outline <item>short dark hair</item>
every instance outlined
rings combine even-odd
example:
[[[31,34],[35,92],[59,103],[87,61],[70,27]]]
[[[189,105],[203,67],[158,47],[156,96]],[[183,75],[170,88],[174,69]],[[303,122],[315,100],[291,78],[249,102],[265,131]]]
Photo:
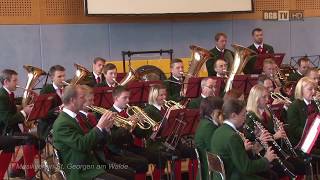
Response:
[[[221,38],[219,37],[223,37],[227,38],[227,35],[226,34],[222,32],[217,32],[219,33],[216,33],[214,38],[216,42]]]
[[[224,118],[226,119],[230,118],[231,114],[234,113],[239,114],[245,107],[245,103],[242,101],[235,99],[230,99],[226,101],[225,101],[222,107],[222,110]]]
[[[113,89],[112,94],[113,99],[114,99],[122,93],[125,92],[129,92],[129,90],[124,86],[117,86]]]
[[[110,70],[117,69],[116,65],[115,65],[112,63],[106,63],[108,64],[104,65],[103,69],[103,73],[105,74]]]
[[[3,85],[5,80],[6,80],[10,81],[12,76],[14,75],[18,75],[19,74],[15,71],[10,69],[4,69],[1,73],[0,80],[2,85]]]
[[[267,76],[268,75],[262,74],[260,75],[259,75],[257,80],[258,84],[259,84],[263,85],[264,83],[264,81],[269,80],[273,81]]]
[[[170,67],[174,66],[173,65],[173,64],[178,63],[183,63],[183,61],[181,59],[175,58],[176,59],[172,59],[170,63]]]
[[[255,28],[252,30],[252,34],[251,32],[252,36],[253,36],[255,32],[259,32],[264,31],[260,28]]]
[[[219,58],[214,62],[214,68],[216,68],[216,65],[218,61],[225,61],[223,62],[227,63],[227,61],[223,59]]]
[[[59,65],[53,65],[55,66],[51,66],[49,70],[49,75],[52,77],[56,71],[65,71],[65,68],[63,66]]]
[[[216,109],[222,109],[223,101],[221,97],[215,96],[211,96],[201,100],[201,104],[200,102],[200,117],[203,118],[207,117],[211,117],[212,112]]]
[[[95,64],[100,61],[102,61],[104,64],[106,61],[104,58],[100,57],[95,57],[93,63],[94,61],[94,65]]]
[[[301,63],[302,61],[307,62],[311,60],[306,56],[299,58],[297,62],[298,65],[301,66]]]

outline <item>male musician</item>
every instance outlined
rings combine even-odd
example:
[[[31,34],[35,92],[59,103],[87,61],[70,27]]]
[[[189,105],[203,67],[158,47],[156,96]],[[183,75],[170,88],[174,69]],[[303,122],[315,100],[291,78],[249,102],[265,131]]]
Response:
[[[78,120],[76,116],[79,110],[83,109],[83,105],[86,101],[84,88],[80,85],[70,86],[66,87],[62,100],[64,104],[64,107],[62,111],[59,115],[53,126],[53,138],[54,146],[59,152],[62,159],[63,169],[67,175],[67,179],[75,179],[79,180],[94,179],[122,179],[118,177],[107,173],[103,169],[99,164],[92,151],[99,142],[103,142],[108,135],[105,131],[108,131],[112,127],[113,123],[112,117],[115,115],[110,112],[104,113],[95,127],[91,129],[88,133],[84,134],[81,128],[77,122]]]
[[[173,59],[170,64],[170,68],[171,76],[165,82],[168,92],[168,99],[176,101],[180,101],[182,98],[181,93],[181,89],[183,86],[184,75],[183,77],[184,68],[183,63],[181,59]]]
[[[105,82],[106,86],[111,87],[115,87],[117,85],[115,81],[117,77],[117,68],[114,64],[110,63],[109,63],[105,65],[104,66],[102,71],[105,78]]]
[[[253,38],[254,43],[248,47],[250,49],[254,51],[259,55],[260,54],[274,54],[274,50],[272,46],[267,44],[262,41],[264,41],[263,36],[263,30],[260,28],[254,28],[251,33]],[[257,59],[258,58],[254,57],[250,59],[244,69],[244,73],[247,74],[252,74],[256,73],[255,68],[255,64]]]
[[[6,69],[1,72],[0,80],[2,85],[0,89],[0,128],[1,134],[6,135],[13,136],[11,135],[19,136],[23,136],[20,129],[19,124],[22,125],[27,117],[30,113],[33,105],[28,105],[24,107],[21,111],[18,111],[15,102],[15,97],[14,92],[18,83],[18,73],[10,69]],[[30,179],[34,177],[35,173],[33,163],[34,158],[35,154],[34,146],[30,145],[23,146],[23,151],[24,155],[18,162],[11,170],[10,175],[11,177],[24,176],[24,171],[20,168],[24,164],[30,167],[27,169],[26,179]],[[0,168],[0,178],[3,178],[4,174],[8,167],[12,156],[14,152],[14,146],[10,146],[8,145],[2,152],[0,156],[1,165]],[[35,139],[28,135],[30,140]],[[24,144],[25,143],[20,143],[16,145]],[[35,142],[30,144],[36,144]]]
[[[313,79],[316,83],[318,86],[320,76],[318,72],[318,69],[315,67],[311,68],[309,68],[306,73],[306,77],[309,77]]]
[[[216,71],[216,75],[217,77],[228,78],[228,74],[227,67],[228,67],[227,62],[223,59],[217,59],[214,65],[214,70]]]
[[[45,85],[42,89],[41,88],[40,94],[48,94],[55,93],[56,95],[52,102],[52,104],[49,110],[48,116],[45,118],[40,120],[38,125],[38,129],[40,133],[40,137],[46,138],[54,122],[58,115],[59,107],[62,103],[61,98],[63,96],[64,92],[64,88],[65,84],[64,83],[66,74],[65,69],[63,66],[59,65],[55,65],[49,68],[49,75],[53,83]]]
[[[210,152],[214,153],[218,155],[222,158],[225,168],[226,175],[226,179],[259,179],[259,176],[256,175],[257,173],[265,171],[269,169],[269,163],[276,159],[277,157],[269,147],[264,157],[256,160],[252,160],[248,157],[243,141],[238,133],[238,128],[242,127],[245,121],[245,117],[246,111],[244,103],[238,100],[230,99],[224,103],[222,108],[223,114],[226,119],[224,120],[224,124],[218,128],[212,136],[211,140],[211,145]]]
[[[230,65],[234,62],[233,61],[234,56],[232,51],[228,49],[226,49],[227,39],[227,35],[224,33],[220,32],[215,35],[215,40],[216,44],[215,48],[214,48],[210,50],[211,58],[207,60],[206,65],[208,76],[212,76],[216,75],[216,72],[214,68],[214,65],[217,59],[222,59],[226,61],[228,65]]]
[[[197,109],[200,107],[200,104],[202,100],[208,97],[215,96],[216,86],[217,81],[209,77],[201,80],[201,93],[199,97],[192,99],[190,103],[188,104],[188,108],[192,108]]]
[[[298,64],[298,68],[297,69],[294,73],[290,74],[288,78],[289,81],[294,81],[298,82],[307,72],[307,71],[311,66],[310,59],[307,57],[303,57],[299,59],[297,63]]]
[[[135,171],[139,171],[139,169],[129,169],[132,167],[137,168],[135,167],[139,167],[140,163],[139,161],[135,164],[131,164],[131,162],[121,162],[111,161],[111,156],[108,150],[105,145],[109,142],[111,141],[110,131],[109,130],[109,135],[106,142],[104,143],[97,144],[93,151],[96,158],[98,159],[99,163],[106,165],[106,169],[109,173],[122,177],[126,179],[134,179],[134,173]],[[82,87],[85,92],[85,98],[86,100],[83,106],[83,109],[79,111],[79,112],[76,117],[77,117],[78,123],[82,130],[84,134],[86,134],[93,128],[97,125],[98,121],[98,120],[95,115],[91,112],[89,112],[88,106],[92,106],[94,103],[94,99],[93,90],[89,86],[83,85]],[[130,166],[128,168],[124,169],[114,169],[113,167],[123,164]]]
[[[88,80],[88,85],[92,87],[96,86],[102,83],[105,83],[105,78],[102,72],[103,68],[103,67],[105,64],[106,60],[100,57],[96,57],[94,60],[93,65],[93,71],[89,76],[87,80]]]

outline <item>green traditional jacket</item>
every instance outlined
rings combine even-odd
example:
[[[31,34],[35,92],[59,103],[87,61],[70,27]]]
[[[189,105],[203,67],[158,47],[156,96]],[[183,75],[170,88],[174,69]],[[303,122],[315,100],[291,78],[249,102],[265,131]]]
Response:
[[[12,134],[15,132],[20,132],[18,125],[18,123],[20,123],[24,122],[25,119],[22,113],[18,111],[15,103],[10,101],[10,98],[8,93],[3,87],[1,88],[0,89],[0,133],[3,135],[7,133]]]
[[[214,132],[218,127],[211,119],[207,118],[202,118],[204,119],[201,119],[198,125],[197,129],[195,133],[195,143],[198,150],[201,164],[201,172],[198,172],[198,174],[201,173],[201,176],[203,180],[207,180],[208,178],[208,168],[207,163],[206,152],[209,151],[210,147],[210,144],[212,135]],[[199,175],[197,179],[201,179],[199,177]]]
[[[217,154],[222,158],[224,164],[226,175],[226,179],[231,180],[253,180],[262,179],[254,174],[262,172],[268,169],[269,163],[267,159],[265,158],[254,160],[250,160],[245,149],[244,144],[241,138],[232,127],[226,124],[221,125],[213,134],[210,145],[210,152]]]
[[[41,89],[40,94],[48,94],[55,93],[56,95],[54,99],[52,101],[51,108],[50,106],[49,111],[46,117],[40,120],[39,126],[40,136],[44,138],[46,138],[49,133],[50,130],[52,125],[58,116],[57,112],[58,108],[62,103],[62,101],[61,99],[56,92],[56,91],[53,86],[53,84],[47,84]]]
[[[216,61],[217,60],[222,58],[222,53],[215,47],[209,51],[210,53],[210,57],[206,62],[206,66],[208,74],[208,76],[216,76],[216,73],[214,69],[214,65]],[[233,62],[234,56],[233,52],[230,50],[225,48],[223,58],[227,63],[229,67],[230,67]]]
[[[182,100],[183,97],[180,94],[182,86],[181,83],[183,83],[179,81],[172,76],[170,76],[167,81],[164,81],[164,85],[165,85],[167,90],[168,100],[172,100],[177,102]]]
[[[309,114],[308,115],[307,107],[306,103],[303,100],[297,99],[291,103],[287,111],[288,131],[288,135],[291,142],[293,146],[297,145],[301,138],[304,128],[305,124]],[[318,108],[317,110],[316,105],[313,100],[312,103],[314,105],[316,112],[318,112]]]
[[[255,70],[255,64],[257,60],[257,56],[253,56],[252,58],[249,58],[248,62],[243,71],[246,74],[256,74],[257,72]],[[263,54],[274,54],[274,50],[272,46],[267,44],[263,43]],[[258,54],[259,54],[259,53],[258,49],[253,45],[255,44],[253,44],[248,47],[248,48],[254,51]]]
[[[98,128],[95,127],[85,134],[84,133],[74,117],[73,118],[66,113],[62,111],[54,123],[53,128],[53,143],[55,148],[59,151],[63,166],[63,169],[67,175],[67,179],[76,180],[85,180],[92,179],[100,174],[104,173],[104,169],[99,164],[97,160],[94,155],[93,150],[99,142],[105,141],[106,134],[101,132]]]
[[[192,99],[188,104],[188,108],[191,109],[199,109],[200,107],[201,102],[204,98],[200,95],[199,97],[195,98]]]

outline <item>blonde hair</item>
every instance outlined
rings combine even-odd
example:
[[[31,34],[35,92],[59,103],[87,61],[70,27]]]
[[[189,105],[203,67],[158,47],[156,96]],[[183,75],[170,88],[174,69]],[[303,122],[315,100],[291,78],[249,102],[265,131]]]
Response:
[[[157,104],[157,98],[159,95],[161,89],[166,89],[166,87],[160,84],[156,84],[152,85],[149,92],[148,101],[149,104]]]
[[[304,87],[308,84],[310,84],[314,86],[315,87],[316,87],[316,83],[315,82],[312,78],[308,77],[304,77],[300,79],[297,84],[295,90],[295,99],[299,99],[301,100],[305,99],[303,97],[303,87]]]
[[[262,118],[259,112],[258,111],[258,104],[259,98],[263,96],[263,92],[268,90],[262,85],[258,84],[254,86],[253,86],[250,91],[248,99],[247,104],[246,110],[249,111],[253,112],[260,118]]]

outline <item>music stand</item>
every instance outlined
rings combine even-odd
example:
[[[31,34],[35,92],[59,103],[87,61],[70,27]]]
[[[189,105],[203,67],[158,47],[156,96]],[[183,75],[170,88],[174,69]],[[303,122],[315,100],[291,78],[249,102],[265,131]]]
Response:
[[[32,110],[29,115],[28,120],[35,120],[45,118],[47,115],[51,106],[53,99],[57,98],[57,94],[55,93],[51,93],[49,94],[42,94],[37,97],[34,103]]]
[[[131,104],[139,105],[142,101],[143,95],[143,91],[144,83],[139,81],[134,81],[132,82],[127,85],[127,89],[130,91],[130,95],[129,102]]]
[[[248,78],[246,82],[246,89],[244,95],[247,97],[249,94],[252,87],[258,83],[257,80],[258,82],[258,75],[247,75],[247,79]]]
[[[280,67],[282,63],[283,59],[285,55],[285,53],[276,53],[274,54],[259,54],[257,57],[257,59],[255,63],[255,73],[257,74],[261,74],[261,73],[263,69],[263,64],[265,60],[265,59],[272,58],[274,60],[278,67]]]
[[[307,154],[310,154],[311,151],[315,145],[319,135],[320,131],[320,113],[309,116],[306,122],[301,138],[297,146],[303,152]]]
[[[96,106],[103,107],[109,109],[113,104],[113,99],[112,95],[113,87],[94,87],[94,105]]]
[[[57,94],[55,93],[51,93],[49,94],[42,94],[37,97],[35,101],[32,109],[28,117],[28,120],[33,120],[42,119],[46,117],[47,117],[48,113],[52,103],[53,99],[58,98]],[[37,170],[40,171],[40,179],[42,180],[43,178],[42,174],[41,155],[41,141],[39,137],[38,142],[38,150],[39,162],[40,168]],[[37,131],[37,136],[40,137],[40,131]]]
[[[245,94],[246,88],[247,83],[248,75],[235,75],[234,79],[233,80],[231,89],[236,89],[240,91],[241,93]]]
[[[187,135],[191,135],[195,134],[196,129],[197,129],[198,124],[200,120],[200,111],[196,109],[186,109],[185,118],[185,122],[187,123],[184,129],[183,130],[181,135],[183,136]]]
[[[190,78],[189,78],[187,83],[187,85],[188,83],[187,88],[185,96],[187,98],[196,98],[200,95],[201,91],[201,82],[202,78],[198,77],[192,77]]]

